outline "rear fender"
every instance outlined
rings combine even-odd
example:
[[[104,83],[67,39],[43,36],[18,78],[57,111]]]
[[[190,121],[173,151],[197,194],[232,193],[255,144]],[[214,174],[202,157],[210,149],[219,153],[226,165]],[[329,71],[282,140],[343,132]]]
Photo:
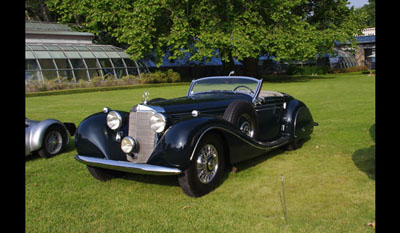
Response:
[[[314,122],[310,111],[306,105],[302,102],[293,98],[288,104],[286,113],[284,117],[285,127],[285,132],[290,136],[292,140],[297,140],[306,138],[310,136],[313,131],[314,126]]]

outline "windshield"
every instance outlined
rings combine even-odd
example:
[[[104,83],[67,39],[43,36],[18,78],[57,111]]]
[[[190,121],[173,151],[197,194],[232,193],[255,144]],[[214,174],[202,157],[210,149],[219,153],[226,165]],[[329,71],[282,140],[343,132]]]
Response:
[[[216,77],[210,77],[198,79],[193,81],[188,92],[188,96],[192,96],[197,94],[204,93],[221,92],[240,93],[247,94],[254,98],[256,97],[256,95],[261,87],[261,80],[255,79],[255,78],[236,76],[220,76]]]

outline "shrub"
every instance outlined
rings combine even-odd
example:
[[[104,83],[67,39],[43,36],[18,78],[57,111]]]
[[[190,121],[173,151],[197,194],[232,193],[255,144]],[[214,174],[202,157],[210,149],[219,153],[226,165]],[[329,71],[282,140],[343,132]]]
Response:
[[[124,76],[119,80],[122,80],[125,84],[130,85],[138,84],[140,83],[139,78],[139,76],[129,75],[128,76]]]
[[[339,73],[356,72],[366,72],[370,73],[368,71],[368,67],[364,65],[360,65],[362,66],[355,66],[343,69],[337,69],[332,72],[335,73]]]
[[[316,75],[326,74],[328,73],[329,67],[327,66],[303,66],[293,65],[289,65],[288,67],[287,74],[292,75],[309,75],[318,74]]]
[[[97,87],[101,86],[101,82],[103,81],[102,77],[93,77],[95,78],[91,78],[90,83],[91,83],[93,87]]]
[[[48,80],[43,83],[37,80],[35,81],[30,81],[26,83],[25,88],[26,92],[50,91],[67,89],[80,88],[105,87],[114,86],[118,86],[153,83],[172,83],[181,81],[180,74],[171,70],[165,71],[157,71],[153,73],[146,73],[142,74],[142,79],[138,76],[132,75],[124,76],[119,79],[115,79],[114,75],[105,74],[104,79],[101,77],[93,77],[89,82],[83,79],[79,79],[77,83],[73,83],[65,77],[60,78],[61,82],[58,81],[58,79]]]
[[[181,80],[179,73],[172,71],[174,70],[169,69],[168,71],[157,71],[153,73],[148,73],[142,74],[142,78],[140,80],[141,83],[170,83],[177,82]]]

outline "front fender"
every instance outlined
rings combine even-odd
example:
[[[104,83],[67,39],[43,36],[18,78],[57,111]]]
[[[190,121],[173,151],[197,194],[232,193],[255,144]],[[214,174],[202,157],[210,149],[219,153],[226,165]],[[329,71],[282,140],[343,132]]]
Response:
[[[68,131],[65,127],[63,123],[55,119],[47,119],[42,121],[33,123],[27,128],[26,129],[26,149],[25,147],[26,154],[30,154],[33,151],[39,150],[42,146],[43,139],[47,129],[52,125],[56,124],[61,126],[64,128],[68,135],[67,134],[67,139],[68,141],[70,136]]]
[[[75,134],[75,144],[78,154],[93,157],[110,159],[115,160],[119,160],[126,161],[126,156],[120,148],[120,143],[116,139],[116,132],[108,128],[106,121],[107,114],[100,112],[88,117],[81,122],[78,127]],[[127,135],[128,131],[128,127],[126,123],[129,115],[127,112],[118,111],[121,115],[123,117],[121,130],[123,135]]]
[[[179,122],[169,128],[161,138],[148,161],[149,164],[172,167],[178,168],[182,170],[186,169],[191,163],[197,146],[203,136],[207,133],[212,132],[220,134],[224,140],[225,150],[227,156],[228,162],[233,163],[257,156],[266,151],[267,147],[260,146],[259,143],[250,138],[242,133],[230,123],[222,119],[204,116],[204,117],[191,118]]]

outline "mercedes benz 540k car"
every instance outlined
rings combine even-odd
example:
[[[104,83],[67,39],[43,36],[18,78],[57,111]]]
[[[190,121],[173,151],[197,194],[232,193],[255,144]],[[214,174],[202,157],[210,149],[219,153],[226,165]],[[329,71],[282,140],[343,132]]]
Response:
[[[192,81],[186,96],[167,100],[159,98],[148,101],[149,92],[144,94],[145,100],[140,104],[134,105],[129,112],[104,108],[103,111],[92,115],[83,120],[78,127],[75,136],[75,143],[77,150],[76,160],[86,165],[93,177],[102,181],[115,177],[124,172],[158,175],[176,175],[184,193],[190,196],[198,197],[208,193],[214,189],[222,182],[225,169],[231,165],[263,154],[277,148],[296,149],[309,139],[315,124],[309,109],[304,103],[287,94],[274,91],[262,91],[262,80],[240,76],[218,76],[197,79]]]

